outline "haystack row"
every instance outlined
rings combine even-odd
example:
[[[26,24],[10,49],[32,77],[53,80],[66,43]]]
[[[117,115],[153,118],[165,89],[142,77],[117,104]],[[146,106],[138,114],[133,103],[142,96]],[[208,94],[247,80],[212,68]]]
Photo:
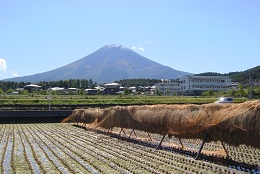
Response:
[[[62,122],[67,122],[84,123],[93,128],[101,127],[107,129],[111,129],[115,127],[134,129],[152,133],[156,133],[164,135],[167,134],[179,138],[205,139],[205,135],[209,137],[206,141],[220,141],[236,146],[243,144],[258,148],[260,148],[260,100],[256,100],[238,104],[233,103],[231,104],[214,104],[216,103],[200,105],[189,104],[185,105],[155,105],[133,106],[119,106],[102,109],[98,108],[78,109],[74,110],[72,114]]]

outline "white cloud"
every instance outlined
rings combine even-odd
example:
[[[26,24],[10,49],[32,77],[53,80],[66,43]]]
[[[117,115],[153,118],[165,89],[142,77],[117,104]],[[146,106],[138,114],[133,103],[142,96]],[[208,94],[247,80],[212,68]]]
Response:
[[[140,47],[133,46],[132,49],[135,50],[144,51],[144,48]]]
[[[19,75],[13,71],[9,71],[12,73],[13,77],[18,77]]]
[[[0,59],[0,76],[1,78],[5,78],[18,77],[19,75],[14,71],[8,69],[7,71],[7,64],[5,59],[1,58]]]
[[[2,71],[6,72],[6,63],[5,59],[0,58],[0,71]]]
[[[144,48],[140,47],[138,48],[140,51],[144,51]]]
[[[145,44],[149,45],[159,42],[159,40],[155,39],[157,40],[151,40],[149,41],[145,40],[145,42],[144,40]]]

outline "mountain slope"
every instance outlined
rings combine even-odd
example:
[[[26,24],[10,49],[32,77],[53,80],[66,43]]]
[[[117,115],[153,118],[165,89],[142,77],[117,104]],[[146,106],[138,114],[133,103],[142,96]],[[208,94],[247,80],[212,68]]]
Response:
[[[91,79],[95,82],[100,83],[107,83],[122,79],[143,78],[162,79],[160,78],[174,79],[178,78],[189,73],[178,71],[150,60],[121,45],[112,44],[114,45],[107,45],[103,47],[91,54],[85,57],[74,62],[59,68],[46,72],[33,75],[8,79],[5,81],[22,81],[26,82],[29,81],[33,83],[41,81],[50,81],[72,79]]]

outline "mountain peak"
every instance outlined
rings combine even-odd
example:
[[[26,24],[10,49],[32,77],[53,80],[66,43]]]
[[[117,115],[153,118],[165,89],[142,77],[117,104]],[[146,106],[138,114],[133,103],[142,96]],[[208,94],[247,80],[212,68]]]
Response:
[[[148,59],[138,54],[125,46],[118,44],[109,44],[111,45],[106,45],[91,54],[76,61],[59,68],[50,71],[28,76],[17,78],[7,79],[7,81],[21,81],[35,83],[41,81],[54,81],[58,80],[79,79],[91,79],[99,84],[106,83],[110,83],[116,80],[125,79],[147,78],[150,79],[160,79],[164,78],[169,79],[173,79],[180,78],[181,76],[189,74],[189,73],[178,71]]]
[[[124,50],[131,50],[125,46],[118,44],[108,44],[110,45],[106,45],[102,48],[108,48],[106,49],[114,48],[118,48]]]

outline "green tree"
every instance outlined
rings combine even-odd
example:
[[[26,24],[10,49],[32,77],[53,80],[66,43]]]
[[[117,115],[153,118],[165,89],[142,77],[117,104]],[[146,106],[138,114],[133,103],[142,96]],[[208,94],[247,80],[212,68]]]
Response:
[[[241,97],[245,97],[246,95],[245,91],[242,84],[239,84],[239,88],[237,92],[237,94]]]
[[[161,96],[162,94],[157,88],[155,93],[157,94],[155,95]]]
[[[2,96],[4,92],[3,91],[0,87],[0,98]]]
[[[8,88],[7,94],[9,94],[13,93],[13,89],[11,87],[9,90]]]
[[[43,95],[47,95],[47,90],[41,90],[41,92],[39,92]]]
[[[130,89],[126,88],[124,90],[124,95],[128,95],[131,94],[132,91]]]
[[[202,92],[202,95],[205,96],[214,96],[215,94],[213,90],[211,88],[210,90]]]
[[[228,92],[228,96],[233,97],[237,96],[236,95],[236,91],[234,89],[230,89]]]
[[[52,92],[51,90],[51,95],[57,95],[57,91],[53,90]]]
[[[21,89],[20,94],[25,95],[29,94],[28,93],[28,90],[22,90]]]
[[[80,89],[79,92],[80,95],[84,95],[85,93],[84,89]]]

